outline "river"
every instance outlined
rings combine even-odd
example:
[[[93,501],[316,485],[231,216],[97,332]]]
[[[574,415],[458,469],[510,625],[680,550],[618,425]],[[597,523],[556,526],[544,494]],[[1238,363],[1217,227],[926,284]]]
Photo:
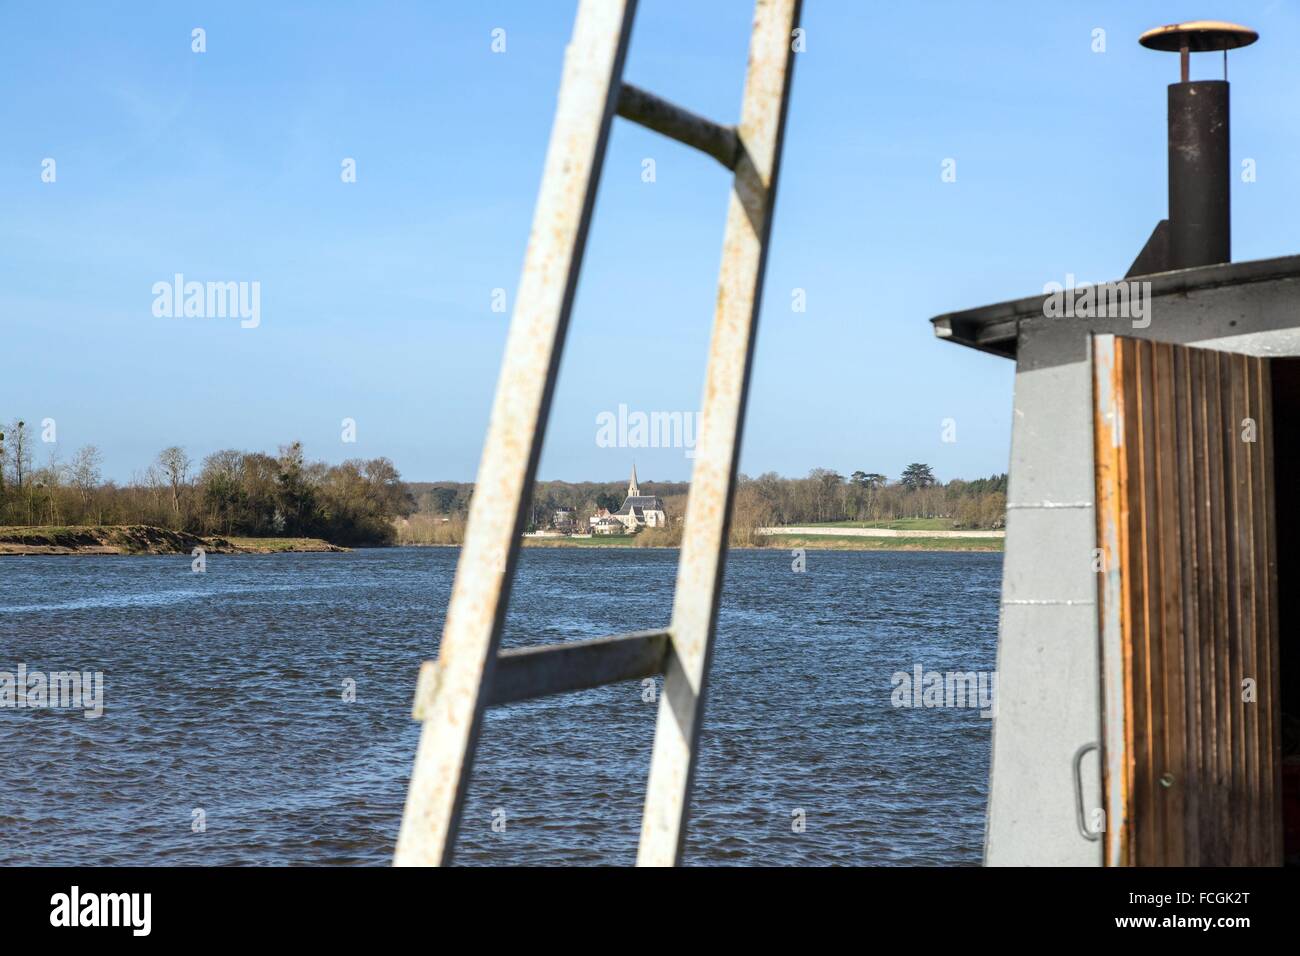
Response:
[[[387,864],[391,858],[419,730],[408,714],[419,663],[435,655],[458,551],[440,548],[394,548],[339,554],[208,555],[206,573],[193,573],[189,556],[0,558],[0,671],[103,673],[103,714],[95,719],[72,707],[0,709],[0,864],[275,865]],[[805,572],[795,572],[789,551],[752,549],[730,555],[685,862],[691,864],[978,864],[981,855],[991,722],[975,707],[897,707],[891,697],[896,672],[993,671],[1002,555],[990,553],[807,551]],[[458,863],[574,865],[634,862],[656,710],[637,681],[514,705],[488,713],[458,844]],[[529,548],[523,551],[503,646],[557,642],[661,626],[669,621],[677,553],[667,549]]]

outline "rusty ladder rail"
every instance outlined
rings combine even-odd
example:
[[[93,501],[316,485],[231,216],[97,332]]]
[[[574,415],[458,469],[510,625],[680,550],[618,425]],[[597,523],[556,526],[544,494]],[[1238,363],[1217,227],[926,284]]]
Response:
[[[736,128],[720,126],[621,81],[637,0],[581,0],[564,67],[545,168],[438,659],[421,667],[413,713],[422,729],[395,854],[395,865],[450,864],[485,708],[630,679],[664,674],[637,860],[638,865],[676,865],[683,847],[723,573],[728,531],[792,71],[792,39],[802,0],[757,0],[740,122]],[[613,115],[617,114],[709,154],[734,172],[695,463],[690,486],[670,628],[543,647],[499,651],[500,639],[524,525]]]

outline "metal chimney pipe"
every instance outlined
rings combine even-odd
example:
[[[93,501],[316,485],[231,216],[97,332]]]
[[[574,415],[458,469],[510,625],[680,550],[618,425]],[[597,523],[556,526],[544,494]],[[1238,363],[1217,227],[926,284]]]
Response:
[[[1168,216],[1170,224],[1170,268],[1177,269],[1231,262],[1229,115],[1229,84],[1224,80],[1172,83],[1168,88]]]
[[[1164,268],[1181,269],[1224,263],[1231,261],[1229,95],[1226,51],[1255,42],[1259,34],[1245,27],[1219,21],[1197,21],[1159,27],[1143,34],[1139,42],[1148,48],[1180,53],[1180,82],[1168,86],[1168,260]],[[1190,52],[1224,51],[1224,80],[1189,81]]]

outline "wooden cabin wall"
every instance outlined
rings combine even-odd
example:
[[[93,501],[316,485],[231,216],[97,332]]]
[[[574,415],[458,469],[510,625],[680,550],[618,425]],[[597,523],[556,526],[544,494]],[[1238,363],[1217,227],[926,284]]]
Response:
[[[1101,428],[1107,410],[1098,407],[1097,452],[1100,541],[1118,541],[1119,597],[1102,587],[1102,616],[1118,623],[1122,661],[1106,672],[1123,674],[1122,706],[1107,709],[1106,720],[1123,720],[1123,760],[1107,755],[1108,790],[1122,795],[1110,812],[1116,850],[1107,859],[1129,865],[1163,866],[1264,865],[1281,863],[1279,621],[1273,456],[1272,386],[1269,359],[1116,336],[1112,356],[1097,364],[1097,374],[1113,378],[1097,395],[1114,395],[1119,429]],[[1122,774],[1120,786],[1111,788],[1110,774]]]

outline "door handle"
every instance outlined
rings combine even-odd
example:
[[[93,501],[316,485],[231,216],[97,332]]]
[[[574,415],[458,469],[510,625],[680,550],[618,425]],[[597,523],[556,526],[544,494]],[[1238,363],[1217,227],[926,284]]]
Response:
[[[1094,842],[1101,840],[1101,834],[1090,831],[1086,825],[1083,790],[1081,774],[1081,765],[1083,757],[1092,750],[1100,751],[1100,745],[1096,741],[1082,745],[1075,753],[1073,759],[1073,771],[1076,806],[1076,822],[1080,834],[1084,839]]]

